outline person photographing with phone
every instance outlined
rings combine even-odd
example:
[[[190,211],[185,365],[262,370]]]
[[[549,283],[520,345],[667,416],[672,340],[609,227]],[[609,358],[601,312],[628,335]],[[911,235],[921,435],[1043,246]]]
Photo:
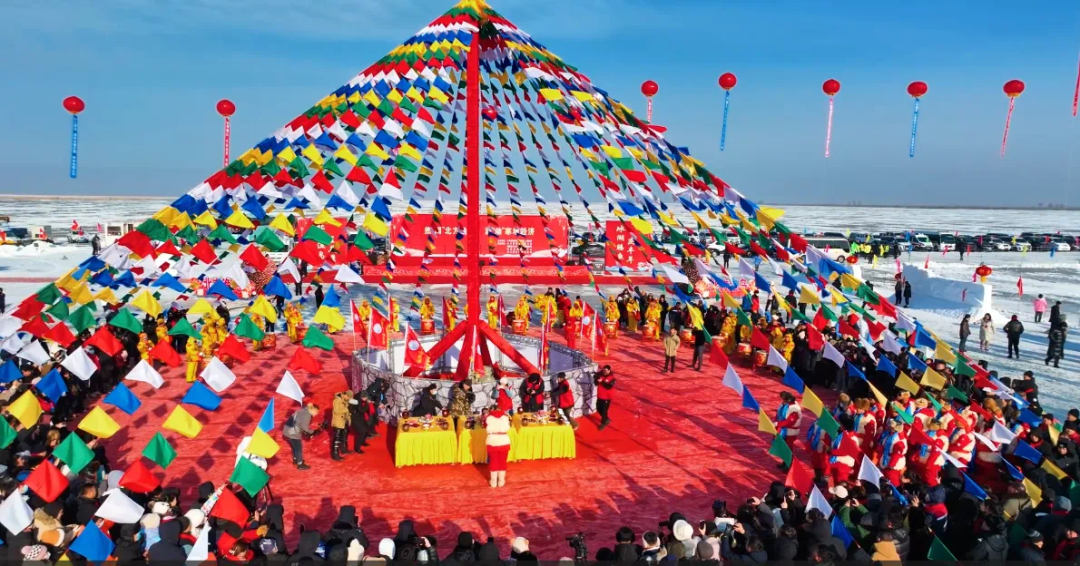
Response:
[[[314,403],[310,403],[300,409],[286,420],[282,433],[289,445],[292,453],[294,465],[300,470],[307,470],[311,468],[304,463],[303,451],[303,441],[305,437],[309,437],[315,434],[316,430],[311,428],[311,423],[318,415],[320,411],[319,407]]]

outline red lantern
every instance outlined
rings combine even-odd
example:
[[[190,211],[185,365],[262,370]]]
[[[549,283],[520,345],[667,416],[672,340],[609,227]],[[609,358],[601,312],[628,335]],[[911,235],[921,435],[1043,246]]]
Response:
[[[992,268],[984,264],[979,266],[976,270],[977,275],[984,278],[990,276],[993,272]]]
[[[657,83],[651,80],[647,80],[641,84],[641,91],[644,96],[649,97],[655,96],[659,92],[659,87]]]
[[[841,86],[838,80],[832,79],[828,79],[823,83],[822,88],[823,92],[827,95],[831,97],[836,95],[840,90]]]
[[[846,259],[847,263],[850,264],[854,265],[854,264],[858,263],[858,257],[855,255],[848,255]]]
[[[719,77],[719,85],[722,89],[726,90],[730,90],[736,86],[737,82],[737,77],[732,73],[728,72],[723,74]]]
[[[1025,89],[1025,85],[1023,81],[1014,79],[1007,82],[1003,85],[1003,90],[1009,98],[1016,98],[1020,96]]]
[[[231,116],[236,112],[236,108],[234,103],[227,99],[221,99],[216,105],[216,109],[218,113],[222,116],[227,118]]]
[[[497,112],[494,108],[489,106],[483,109],[482,113],[485,118],[489,120],[495,120],[498,116]]]
[[[85,104],[83,100],[76,96],[69,96],[63,100],[63,106],[65,110],[74,115],[81,113],[85,108]]]
[[[907,88],[909,95],[915,98],[921,97],[927,93],[928,87],[926,83],[920,81],[916,81],[909,84]]]

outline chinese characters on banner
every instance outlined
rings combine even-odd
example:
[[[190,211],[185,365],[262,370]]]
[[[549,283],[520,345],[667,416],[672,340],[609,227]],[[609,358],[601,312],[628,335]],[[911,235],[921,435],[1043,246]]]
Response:
[[[489,226],[487,219],[481,219],[481,226],[485,233],[489,230],[496,230],[496,256],[517,256],[523,247],[525,256],[542,252],[546,256],[550,249],[548,240],[544,232],[543,220],[538,216],[520,216],[520,226],[510,214],[498,218],[497,226]],[[410,222],[405,223],[403,217],[395,215],[392,222],[390,235],[397,235],[403,226],[408,235],[405,245],[406,249],[422,253],[426,247],[429,234],[434,240],[434,250],[431,255],[453,255],[455,251],[456,236],[459,226],[457,216],[449,214],[442,215],[440,222],[434,223],[433,214],[412,215]],[[552,234],[556,254],[565,255],[568,251],[568,224],[565,217],[550,217],[547,222]],[[486,255],[488,251],[486,238],[481,245],[481,254]]]
[[[611,243],[605,244],[605,267],[614,269],[620,267],[635,271],[648,270],[650,265],[640,247],[634,245],[633,241],[636,236],[633,232],[625,227],[621,221],[607,220],[605,228],[606,239]]]

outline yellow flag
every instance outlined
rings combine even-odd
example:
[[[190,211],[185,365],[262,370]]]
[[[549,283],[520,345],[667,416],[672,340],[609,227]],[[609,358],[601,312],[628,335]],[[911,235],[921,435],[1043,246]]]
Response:
[[[956,364],[956,356],[945,342],[938,340],[935,351],[935,359],[943,361],[947,364]]]
[[[806,388],[803,393],[802,402],[802,407],[814,414],[816,416],[820,416],[821,412],[825,407],[819,397],[808,388]]]
[[[346,145],[342,144],[334,154],[333,154],[335,158],[341,159],[347,162],[351,165],[356,166],[358,159],[349,149]]]
[[[42,414],[42,410],[38,400],[32,392],[28,390],[7,407],[8,412],[18,420],[24,428],[29,428],[35,425]]]
[[[318,311],[313,319],[314,323],[327,324],[331,331],[334,332],[344,327],[345,323],[344,319],[338,309],[324,305],[319,307]]]
[[[841,286],[847,289],[858,289],[860,286],[860,281],[854,277],[850,275],[846,274],[841,274]]]
[[[559,90],[555,89],[544,88],[539,91],[543,95],[546,100],[551,101],[556,101],[561,100],[564,98],[562,94]]]
[[[1041,466],[1044,470],[1053,475],[1058,479],[1061,480],[1068,476],[1067,474],[1048,459],[1044,459],[1044,460]]]
[[[727,291],[721,290],[722,299],[723,303],[726,308],[735,309],[740,309],[741,307],[740,303],[733,298]]]
[[[314,224],[319,225],[325,225],[327,224],[336,227],[342,224],[332,216],[327,209],[322,209],[313,221]]]
[[[252,313],[262,316],[272,323],[277,322],[277,313],[275,308],[269,302],[264,295],[258,295],[255,301],[248,310]]]
[[[81,305],[86,304],[94,300],[92,294],[85,283],[80,283],[74,290],[70,292],[69,297],[76,303]]]
[[[758,208],[756,215],[758,222],[762,225],[769,230],[772,230],[775,223],[772,217],[764,211]]]
[[[650,234],[653,232],[653,228],[652,223],[643,219],[639,218],[632,218],[630,221],[633,226],[642,234]]]
[[[693,328],[699,330],[703,329],[703,316],[700,310],[695,306],[689,304],[689,315]]]
[[[246,229],[254,229],[254,224],[239,210],[235,210],[225,221],[226,224]]]
[[[251,440],[246,449],[247,453],[268,459],[273,457],[278,451],[280,447],[270,436],[260,429],[256,428],[252,436]]]
[[[208,226],[212,229],[217,229],[217,223],[212,215],[208,209],[196,217],[193,221],[195,224]]]
[[[278,214],[271,222],[269,226],[285,233],[290,236],[295,236],[295,231],[288,219],[284,214]]]
[[[944,390],[947,385],[947,380],[932,368],[927,368],[919,384],[938,390]]]
[[[408,157],[411,157],[419,161],[423,159],[422,155],[417,149],[406,143],[403,143],[399,148],[399,155],[404,155]]]
[[[369,145],[366,151],[367,154],[377,157],[382,160],[388,160],[389,156],[377,143],[373,143]]]
[[[1023,484],[1028,495],[1031,500],[1031,505],[1033,508],[1038,506],[1038,505],[1043,499],[1042,494],[1042,490],[1027,478],[1023,478]]]
[[[759,415],[758,430],[767,433],[772,436],[776,436],[778,432],[771,420],[766,414],[763,409],[759,409]]]
[[[324,163],[323,157],[319,151],[314,145],[310,145],[303,149],[301,153],[311,161],[311,162],[320,166]]]
[[[362,227],[371,231],[381,237],[386,237],[389,231],[388,225],[374,214],[368,213],[365,217]]]
[[[162,426],[163,429],[176,432],[188,438],[195,438],[201,430],[202,426],[200,422],[187,412],[181,405],[177,405],[166,421]]]
[[[601,145],[600,148],[603,152],[612,158],[622,158],[623,155],[620,149],[613,146],[607,145]]]
[[[174,218],[180,214],[179,210],[171,206],[167,206],[153,215],[153,219],[159,220],[163,224],[168,225],[172,222]]]
[[[895,382],[896,387],[907,391],[914,395],[918,394],[919,390],[919,386],[905,373],[901,371]]]
[[[158,301],[150,294],[148,290],[144,289],[141,293],[134,298],[129,304],[134,307],[145,312],[151,316],[156,318],[161,313],[162,309]]]
[[[800,286],[800,293],[799,302],[807,304],[821,305],[820,297],[814,292],[803,286]]]
[[[872,392],[877,400],[880,406],[885,407],[887,404],[887,400],[883,394],[871,383],[867,382],[870,387]]]
[[[204,315],[212,312],[216,312],[213,306],[204,298],[199,298],[193,306],[187,312],[188,315]]]
[[[115,304],[119,301],[111,289],[106,287],[93,296],[95,300],[100,300],[110,305]]]
[[[169,226],[181,230],[186,227],[192,226],[192,222],[190,216],[186,212],[181,214],[172,220],[169,224]]]
[[[113,420],[100,406],[95,406],[93,410],[85,416],[79,424],[77,428],[99,438],[107,439],[114,435],[120,429],[120,425]]]
[[[1054,426],[1050,426],[1047,430],[1051,440],[1051,443],[1056,446],[1058,442],[1059,438],[1059,431]]]

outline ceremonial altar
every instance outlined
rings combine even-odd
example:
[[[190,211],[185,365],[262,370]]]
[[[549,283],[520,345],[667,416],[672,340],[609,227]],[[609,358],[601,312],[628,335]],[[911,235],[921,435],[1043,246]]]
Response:
[[[576,439],[573,428],[566,423],[550,419],[546,412],[541,419],[541,414],[527,413],[517,413],[512,419],[512,427],[509,433],[511,444],[508,462],[531,460],[563,458],[572,459],[576,457]],[[484,463],[487,459],[486,446],[486,429],[478,422],[478,418],[459,418],[457,425],[457,461],[462,464]]]
[[[399,419],[395,449],[395,466],[400,467],[418,465],[451,464],[456,462],[457,437],[451,420],[444,417],[423,418],[411,417]]]

